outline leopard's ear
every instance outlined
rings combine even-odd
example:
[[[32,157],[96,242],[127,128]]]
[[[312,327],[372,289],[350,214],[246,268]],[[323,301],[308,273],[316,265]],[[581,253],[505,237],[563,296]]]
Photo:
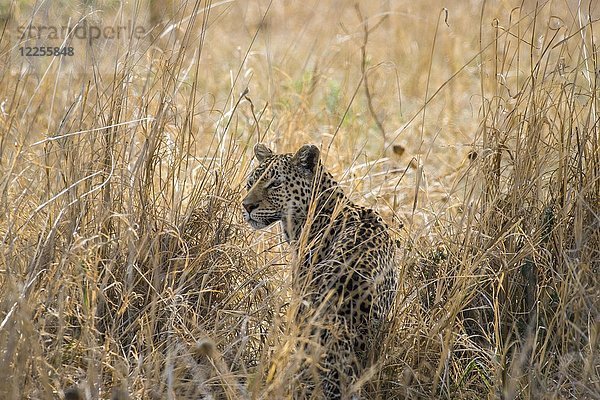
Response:
[[[262,162],[269,157],[273,155],[273,152],[267,147],[263,144],[261,143],[257,143],[254,147],[254,152],[256,157],[259,162]]]
[[[312,145],[304,145],[299,149],[293,157],[293,161],[299,166],[312,172],[314,172],[318,164],[320,155],[320,151],[316,146]]]

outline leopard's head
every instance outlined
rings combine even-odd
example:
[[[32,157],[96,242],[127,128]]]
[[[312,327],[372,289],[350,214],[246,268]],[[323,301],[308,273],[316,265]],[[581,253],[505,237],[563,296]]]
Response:
[[[257,144],[254,148],[255,156],[259,163],[249,176],[247,183],[247,193],[242,202],[245,220],[255,229],[261,229],[269,226],[278,221],[295,221],[306,217],[312,194],[314,176],[320,163],[319,159],[320,153],[318,148],[313,145],[304,145],[294,154],[275,154],[263,144]]]

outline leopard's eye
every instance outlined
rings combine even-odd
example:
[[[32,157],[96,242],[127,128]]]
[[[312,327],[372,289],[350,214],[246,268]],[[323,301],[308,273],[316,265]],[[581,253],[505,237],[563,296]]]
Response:
[[[273,179],[269,181],[265,187],[267,189],[273,189],[281,187],[282,185],[281,181],[280,181],[276,179]]]

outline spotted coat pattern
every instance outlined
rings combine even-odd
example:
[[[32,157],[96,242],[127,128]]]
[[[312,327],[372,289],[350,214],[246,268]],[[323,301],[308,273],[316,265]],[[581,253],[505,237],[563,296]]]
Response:
[[[362,371],[378,358],[378,350],[397,290],[398,279],[394,261],[394,245],[385,222],[375,211],[353,204],[321,164],[317,147],[310,145],[303,146],[294,154],[275,154],[261,143],[254,147],[259,164],[249,177],[247,185],[248,192],[242,203],[246,220],[254,229],[261,229],[280,221],[286,239],[291,243],[297,261],[293,276],[294,290],[301,295],[305,305],[299,317],[314,321],[316,316],[319,322],[318,340],[325,350],[320,386],[325,399],[346,399],[356,395],[351,388]]]

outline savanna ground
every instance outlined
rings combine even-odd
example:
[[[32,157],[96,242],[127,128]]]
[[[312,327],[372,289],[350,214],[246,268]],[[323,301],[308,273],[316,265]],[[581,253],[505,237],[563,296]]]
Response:
[[[356,202],[376,208],[388,220],[399,243],[398,262],[402,284],[382,362],[369,372],[366,399],[600,399],[600,172],[598,23],[600,4],[594,1],[316,1],[204,1],[183,3],[94,1],[4,1],[0,12],[0,399],[62,399],[66,388],[77,386],[86,399],[109,398],[115,388],[122,397],[160,399],[280,399],[298,371],[298,328],[289,319],[291,257],[276,228],[255,233],[242,221],[240,204],[255,142],[265,142],[279,151],[294,151],[303,143],[315,143],[322,149],[324,163]],[[141,37],[91,38],[23,34],[23,26],[142,27]],[[74,56],[22,57],[20,46],[73,46]]]

